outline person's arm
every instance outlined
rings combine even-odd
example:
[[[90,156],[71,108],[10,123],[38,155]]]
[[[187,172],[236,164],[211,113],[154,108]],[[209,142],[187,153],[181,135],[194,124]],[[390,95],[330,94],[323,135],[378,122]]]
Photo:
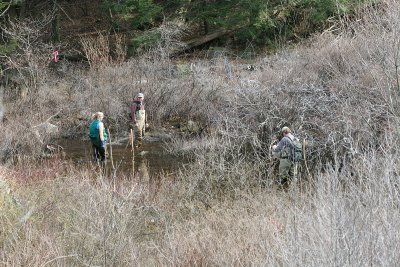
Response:
[[[287,141],[287,137],[283,137],[279,143],[275,146],[274,150],[275,152],[279,152],[283,150],[282,149],[286,146],[288,139]]]
[[[104,129],[104,125],[103,123],[99,123],[99,129],[100,141],[102,142],[104,141],[104,137],[103,133]]]

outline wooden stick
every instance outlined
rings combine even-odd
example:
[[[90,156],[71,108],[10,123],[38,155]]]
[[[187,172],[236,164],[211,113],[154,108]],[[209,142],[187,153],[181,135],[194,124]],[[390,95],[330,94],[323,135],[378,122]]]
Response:
[[[134,138],[133,131],[131,128],[130,133],[131,146],[132,154],[132,166],[133,176],[134,174]]]
[[[107,129],[107,131],[109,139],[110,155],[110,157],[112,165],[113,170],[115,169],[113,159],[112,148],[111,139],[111,135],[109,129]]]
[[[113,157],[112,149],[111,136],[109,129],[107,129],[107,131],[109,139],[110,155],[111,162],[112,166],[112,171],[111,169],[112,173],[113,185],[114,193],[116,190],[115,178],[116,176],[116,170],[114,166]]]
[[[310,177],[311,175],[308,167],[306,153],[306,139],[303,139],[303,158],[305,165],[308,176]]]

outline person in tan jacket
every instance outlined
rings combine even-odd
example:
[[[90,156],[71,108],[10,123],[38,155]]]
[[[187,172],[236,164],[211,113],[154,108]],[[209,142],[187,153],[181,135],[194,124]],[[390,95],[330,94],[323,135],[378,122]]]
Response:
[[[132,106],[131,115],[133,126],[135,138],[134,143],[135,147],[138,148],[142,146],[143,139],[145,132],[146,127],[148,127],[147,118],[145,108],[144,99],[144,95],[143,93],[139,93],[134,100]]]

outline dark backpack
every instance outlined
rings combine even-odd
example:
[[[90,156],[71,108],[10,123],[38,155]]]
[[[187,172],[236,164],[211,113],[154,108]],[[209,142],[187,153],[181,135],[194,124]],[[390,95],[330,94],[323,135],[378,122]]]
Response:
[[[142,103],[139,101],[134,101],[135,105],[136,103],[136,108],[135,112],[136,112],[140,110],[143,105],[144,107],[144,103],[142,101]]]
[[[302,150],[302,145],[299,139],[295,137],[294,140],[291,140],[291,158],[293,162],[298,162],[302,160],[303,159]]]
[[[132,105],[135,104],[136,104],[136,108],[135,112],[139,111],[140,110],[143,105],[144,107],[144,103],[142,103],[139,101],[134,100],[132,104]],[[129,118],[132,119],[132,107],[131,110],[129,113]]]

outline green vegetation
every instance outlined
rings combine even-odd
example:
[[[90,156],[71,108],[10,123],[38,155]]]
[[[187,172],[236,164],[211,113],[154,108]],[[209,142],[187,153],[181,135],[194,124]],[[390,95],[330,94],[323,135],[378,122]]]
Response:
[[[222,28],[230,30],[231,34],[237,45],[244,46],[249,42],[253,42],[258,45],[277,45],[276,41],[283,42],[290,40],[300,40],[317,31],[321,30],[340,17],[350,15],[364,1],[358,0],[299,0],[277,1],[247,0],[215,1],[200,0],[188,1],[161,1],[157,4],[152,1],[124,1],[116,3],[105,0],[105,6],[118,14],[117,18],[129,21],[132,29],[149,30],[153,27],[159,26],[163,19],[184,21],[187,26],[193,29],[196,35],[206,35]],[[119,24],[118,20],[113,23]]]
[[[129,48],[128,53],[131,54],[139,54],[149,50],[149,49],[154,48],[155,44],[156,44],[160,43],[161,39],[161,33],[157,29],[152,31],[148,31],[139,35],[132,39],[131,45]]]
[[[189,42],[196,38],[206,37],[205,41],[197,43],[195,46],[209,45],[226,46],[237,49],[244,48],[250,44],[262,50],[266,48],[277,48],[285,46],[289,42],[298,42],[314,33],[336,24],[343,17],[351,17],[359,7],[370,0],[298,0],[276,1],[252,0],[234,0],[226,1],[204,0],[183,0],[165,1],[143,0],[126,0],[120,1],[102,0],[100,4],[88,1],[72,3],[65,1],[45,1],[39,5],[24,1],[15,2],[11,16],[23,20],[27,18],[42,20],[41,16],[56,7],[56,12],[45,19],[50,19],[52,23],[42,21],[36,24],[49,28],[43,30],[42,41],[49,41],[58,42],[61,37],[73,39],[74,35],[69,29],[76,28],[76,23],[85,24],[84,18],[89,15],[87,9],[93,9],[93,16],[103,23],[100,27],[95,23],[90,31],[107,30],[112,26],[115,32],[127,33],[129,41],[130,50],[137,50],[135,55],[146,49],[156,46],[161,39],[154,38],[165,23],[177,23],[185,34],[180,37],[179,41]],[[0,9],[7,7],[7,2],[2,1],[0,5]],[[75,18],[71,18],[82,10],[87,10]],[[46,31],[51,31],[50,39]],[[110,20],[103,20],[107,15]],[[76,34],[83,34],[78,30]],[[63,17],[61,22],[59,16]]]
[[[0,1],[0,10],[3,10],[7,5],[8,7],[8,2]]]
[[[105,8],[110,9],[110,11],[119,15],[119,19],[124,21],[128,21],[131,25],[132,29],[139,29],[143,30],[148,29],[155,25],[156,19],[160,16],[162,9],[159,5],[155,4],[153,0],[127,0],[115,2],[116,1],[103,0]]]
[[[17,49],[18,45],[17,41],[14,39],[10,39],[7,43],[3,44],[0,44],[0,54],[4,55],[8,55],[15,51]]]

